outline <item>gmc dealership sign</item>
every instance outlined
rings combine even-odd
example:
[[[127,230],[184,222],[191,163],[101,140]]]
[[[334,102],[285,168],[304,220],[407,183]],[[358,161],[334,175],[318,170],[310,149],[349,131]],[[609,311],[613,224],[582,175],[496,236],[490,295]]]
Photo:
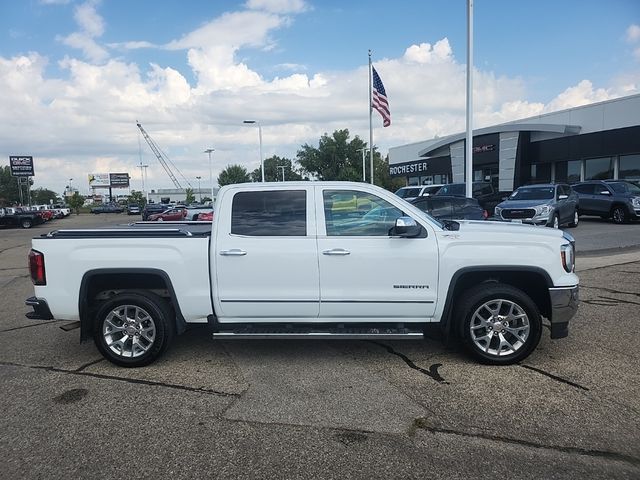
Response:
[[[31,156],[9,156],[11,175],[15,177],[27,177],[34,176],[34,172],[33,157]]]

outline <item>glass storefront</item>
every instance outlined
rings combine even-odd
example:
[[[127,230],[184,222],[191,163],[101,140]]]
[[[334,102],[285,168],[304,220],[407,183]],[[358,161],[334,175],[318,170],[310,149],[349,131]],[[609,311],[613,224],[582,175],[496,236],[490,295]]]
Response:
[[[602,158],[594,158],[585,160],[585,180],[599,180],[612,179],[614,178],[613,159],[610,157],[604,157]]]
[[[618,178],[622,179],[640,181],[640,153],[635,155],[628,155],[620,156],[619,161],[619,173]]]
[[[572,184],[580,182],[581,168],[581,160],[574,160],[572,161],[564,161],[556,163],[555,172],[555,182],[560,183],[567,183]]]
[[[545,163],[543,164],[531,164],[531,183],[551,183],[551,163]]]

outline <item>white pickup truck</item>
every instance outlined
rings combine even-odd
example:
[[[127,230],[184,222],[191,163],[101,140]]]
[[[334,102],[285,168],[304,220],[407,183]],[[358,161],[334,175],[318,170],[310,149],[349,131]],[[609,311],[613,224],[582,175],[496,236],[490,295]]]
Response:
[[[574,242],[571,236],[559,230],[516,224],[479,221],[439,222],[388,191],[363,183],[331,182],[286,182],[230,185],[220,190],[213,224],[191,223],[137,224],[110,229],[60,230],[34,238],[29,263],[36,294],[25,302],[34,308],[28,318],[80,321],[81,341],[93,338],[99,350],[110,362],[127,367],[147,365],[167,349],[173,338],[191,325],[210,324],[214,338],[420,338],[435,325],[449,337],[459,337],[478,360],[494,364],[512,364],[528,356],[540,341],[544,316],[550,324],[551,338],[564,338],[578,304],[578,278],[574,272]]]

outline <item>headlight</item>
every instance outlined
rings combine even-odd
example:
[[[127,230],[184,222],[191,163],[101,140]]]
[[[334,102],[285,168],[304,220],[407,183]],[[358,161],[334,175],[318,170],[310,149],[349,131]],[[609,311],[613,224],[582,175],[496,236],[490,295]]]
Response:
[[[561,259],[564,270],[568,273],[572,273],[574,271],[575,263],[575,252],[573,244],[562,244],[561,247]]]
[[[494,209],[494,214],[496,217],[500,217],[501,215],[502,208],[497,206]]]
[[[640,208],[640,197],[632,197],[631,201],[634,208]]]
[[[547,215],[547,216],[551,213],[552,209],[552,207],[548,205],[543,205],[539,206],[535,207],[536,212],[536,216],[543,216]]]

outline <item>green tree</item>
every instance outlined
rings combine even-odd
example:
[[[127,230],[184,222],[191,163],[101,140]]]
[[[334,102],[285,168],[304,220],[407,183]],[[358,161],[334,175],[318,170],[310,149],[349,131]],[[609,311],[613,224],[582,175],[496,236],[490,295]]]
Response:
[[[185,203],[187,205],[188,205],[195,202],[196,199],[193,188],[186,188],[185,191],[186,196]]]
[[[236,164],[234,165],[228,165],[220,174],[217,179],[218,183],[221,187],[225,185],[239,183],[246,183],[251,181],[249,174],[245,167]]]
[[[48,189],[44,188],[39,188],[31,191],[31,198],[33,204],[50,204],[52,199],[55,204],[57,201],[58,195],[54,192]]]
[[[303,173],[320,180],[362,181],[362,152],[358,150],[366,147],[366,143],[357,136],[350,141],[348,129],[337,130],[330,136],[326,133],[321,137],[317,148],[306,144],[297,152],[297,159]]]
[[[374,183],[390,191],[394,192],[400,188],[406,185],[405,177],[391,177],[389,174],[389,166],[388,155],[384,160],[380,158],[379,154],[374,148]]]
[[[76,191],[73,195],[69,198],[68,203],[71,209],[75,210],[76,214],[79,215],[79,210],[84,204],[85,199]]]
[[[264,159],[265,181],[282,181],[282,169],[277,167],[284,167],[284,177],[285,181],[290,181],[301,180],[302,178],[295,165],[290,159],[273,155],[272,157]],[[250,175],[253,182],[260,182],[262,177],[260,168],[256,168]]]
[[[132,204],[136,204],[143,208],[146,204],[147,203],[146,199],[141,191],[138,191],[132,190],[130,196],[129,194],[128,203]]]
[[[0,206],[8,206],[19,202],[18,184],[16,177],[11,176],[11,171],[9,166],[0,167]]]

